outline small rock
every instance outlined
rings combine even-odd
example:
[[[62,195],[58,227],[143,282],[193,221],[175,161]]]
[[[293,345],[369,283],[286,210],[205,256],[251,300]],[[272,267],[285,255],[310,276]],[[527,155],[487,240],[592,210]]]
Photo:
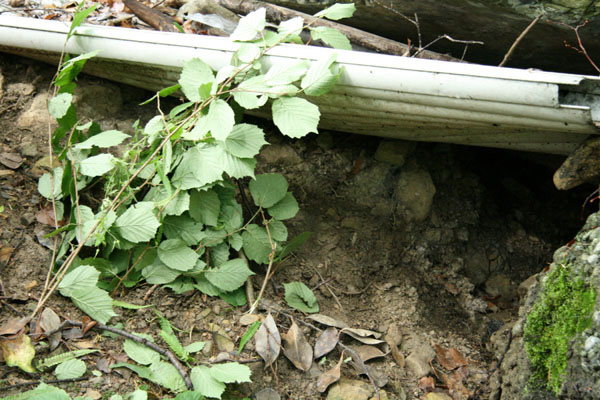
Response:
[[[22,143],[21,145],[20,152],[22,156],[32,158],[37,156],[38,152],[37,146],[33,143]]]
[[[7,85],[6,89],[6,93],[11,94],[9,95],[24,96],[28,96],[34,93],[35,91],[35,87],[33,84],[29,83],[15,83]]]
[[[101,393],[97,391],[92,389],[88,389],[85,394],[85,396],[90,398],[94,400],[97,400],[102,398],[102,394]]]
[[[341,381],[331,386],[326,399],[329,400],[368,400],[373,392],[373,388],[368,383],[358,380],[341,379]]]
[[[425,400],[452,400],[454,399],[445,393],[430,392],[432,393],[428,393],[425,397]]]
[[[279,394],[273,389],[269,388],[265,388],[255,394],[254,397],[257,400],[280,400],[281,398]]]
[[[241,316],[239,320],[240,325],[245,326],[250,325],[255,322],[259,319],[259,316],[255,314],[245,314]]]
[[[35,216],[31,213],[23,213],[25,214],[21,215],[20,220],[22,225],[27,226],[32,225],[35,220]]]
[[[25,111],[21,113],[16,122],[17,126],[22,129],[28,129],[33,130],[37,128],[47,128],[48,124],[51,124],[52,130],[56,125],[56,121],[50,115],[47,108],[48,97],[48,93],[41,93],[35,96],[29,108]]]
[[[485,283],[485,288],[486,294],[492,298],[499,297],[501,301],[510,301],[514,298],[515,292],[513,285],[512,285],[509,277],[503,274],[492,275]]]
[[[53,168],[61,167],[61,163],[58,159],[58,157],[52,157],[52,165],[50,165],[50,156],[46,156],[39,159],[34,165],[31,171],[36,177],[40,177],[45,173],[50,171]]]
[[[358,218],[356,217],[346,217],[342,219],[341,223],[340,223],[342,228],[347,228],[355,230],[359,230],[361,226],[361,224]]]
[[[378,161],[400,166],[404,165],[408,156],[416,148],[416,143],[414,142],[403,141],[399,140],[383,139],[379,144],[374,157]]]
[[[213,342],[211,341],[207,341],[204,347],[201,351],[203,355],[207,357],[211,355],[212,354],[213,346]]]
[[[520,299],[524,299],[527,295],[530,289],[537,281],[537,274],[531,276],[519,284],[518,288],[517,289],[517,293]]]
[[[412,352],[405,360],[405,364],[412,373],[416,378],[420,378],[428,375],[432,373],[431,366],[430,368],[429,360],[424,358],[418,353]]]
[[[489,275],[489,260],[486,255],[484,250],[469,248],[468,254],[465,260],[464,267],[464,272],[466,277],[475,285],[479,285],[486,281],[486,280]]]
[[[568,190],[588,181],[598,177],[600,164],[600,139],[594,139],[584,143],[573,152],[568,157],[554,174],[553,181],[557,189],[562,190]]]
[[[281,144],[273,144],[262,149],[259,156],[262,161],[267,164],[276,164],[284,166],[294,166],[299,164],[303,161],[294,149],[287,145]]]
[[[222,352],[231,352],[235,349],[235,345],[233,341],[229,337],[229,336],[225,330],[221,328],[215,326],[218,330],[213,332],[213,336],[217,349]]]
[[[424,221],[428,216],[430,212],[436,190],[429,173],[424,170],[417,169],[402,172],[398,180],[395,191],[395,196],[398,202],[397,206],[402,212],[407,220],[411,221],[420,222]]]
[[[334,144],[334,140],[332,136],[329,132],[322,131],[317,136],[316,140],[317,144],[321,149],[325,150],[329,150],[333,148]]]
[[[120,112],[122,107],[122,97],[119,87],[105,82],[101,84],[89,83],[79,84],[74,91],[73,102],[77,109],[78,115],[98,120],[103,119],[114,118],[116,114]]]

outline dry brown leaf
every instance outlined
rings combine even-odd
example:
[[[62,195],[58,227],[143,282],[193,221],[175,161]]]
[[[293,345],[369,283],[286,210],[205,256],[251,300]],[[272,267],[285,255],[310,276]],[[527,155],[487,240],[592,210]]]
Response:
[[[322,314],[312,314],[307,317],[308,318],[327,326],[334,327],[341,329],[346,328],[349,326],[343,322]]]
[[[52,205],[53,204],[48,204],[48,205],[39,211],[36,216],[36,221],[42,224],[53,226],[55,226],[56,224],[54,211]],[[59,221],[57,225],[62,226],[63,225],[63,221]]]
[[[360,346],[353,347],[351,348],[356,352],[363,362],[365,362],[374,358],[383,357],[387,355],[381,351],[381,350],[373,346],[364,345]]]
[[[17,334],[19,332],[26,326],[29,321],[28,317],[19,319],[13,318],[5,322],[0,328],[0,336],[5,336]]]
[[[400,368],[404,368],[405,364],[405,358],[396,345],[394,344],[395,345],[390,345],[390,349],[392,354],[393,359],[395,360],[397,364]]]
[[[336,382],[340,379],[341,375],[341,366],[343,361],[344,353],[342,352],[339,360],[335,367],[323,373],[318,377],[316,385],[317,390],[321,393],[325,392],[325,391],[331,384]]]
[[[338,330],[334,327],[330,327],[323,331],[317,339],[314,350],[314,358],[316,359],[321,357],[327,354],[334,349],[338,342],[339,338]]]
[[[255,341],[255,350],[264,361],[269,365],[270,365],[276,360],[279,355],[281,347],[281,338],[273,317],[269,314],[265,319],[256,333],[254,337]]]
[[[0,170],[0,177],[5,176],[14,175],[14,171],[10,170],[6,170],[2,169],[4,170]]]
[[[58,329],[60,327],[61,323],[60,317],[50,308],[46,307],[40,316],[38,325],[43,331],[45,333]],[[50,351],[54,350],[60,344],[61,332],[57,331],[53,333],[49,336]]]
[[[96,325],[97,325],[97,321],[91,320],[92,319],[87,316],[84,316],[82,319],[82,331],[83,335],[84,335],[91,329]]]
[[[339,332],[345,334],[365,344],[371,345],[375,345],[383,343],[385,341],[377,339],[382,335],[376,332],[363,329],[348,328],[344,328]],[[372,335],[374,337],[368,337]]]
[[[20,167],[23,163],[23,159],[16,153],[0,153],[0,163],[10,169],[16,169]]]
[[[15,249],[11,247],[1,247],[0,250],[0,265],[2,265],[6,264],[10,260],[12,253]]]
[[[79,339],[83,337],[83,334],[81,328],[77,327],[76,327],[62,331],[62,337],[66,340],[68,340]]]
[[[468,365],[468,363],[464,357],[454,348],[446,349],[436,344],[433,345],[435,349],[438,362],[447,370],[451,371],[459,367]]]
[[[82,341],[77,341],[76,344],[78,348],[87,349],[99,349],[99,347],[98,343],[95,342],[90,340],[80,340]]]
[[[449,394],[451,395],[454,400],[465,400],[469,399],[473,392],[464,386],[463,381],[467,377],[466,366],[463,366],[458,369],[464,370],[457,374],[455,370],[451,374],[447,374],[440,372],[442,371],[437,371],[436,376],[441,377],[442,382],[447,386]]]
[[[303,333],[292,318],[292,324],[288,332],[283,335],[283,353],[293,364],[297,368],[304,371],[308,371],[311,366],[313,358],[313,353],[312,348],[305,338]]]
[[[434,378],[430,376],[426,376],[421,378],[418,380],[418,385],[419,389],[426,393],[427,393],[435,389],[435,385]]]

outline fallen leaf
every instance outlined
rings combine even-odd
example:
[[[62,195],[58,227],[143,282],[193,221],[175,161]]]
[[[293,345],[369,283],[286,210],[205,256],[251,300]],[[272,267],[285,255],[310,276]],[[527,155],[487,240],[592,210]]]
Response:
[[[368,330],[355,328],[344,328],[339,332],[345,334],[365,344],[371,345],[375,345],[383,343],[385,341],[377,339],[382,336],[380,333]],[[374,337],[368,337],[372,335]]]
[[[28,317],[19,319],[13,318],[5,322],[0,328],[0,336],[5,336],[12,335],[16,334],[22,330],[29,321]]]
[[[83,349],[99,349],[99,345],[95,342],[88,340],[82,340],[76,342],[77,347]]]
[[[459,367],[468,365],[468,363],[462,355],[454,348],[446,349],[436,344],[434,346],[438,362],[447,370],[451,371]]]
[[[15,249],[11,247],[1,247],[0,250],[0,265],[5,265],[10,260],[12,253]]]
[[[31,281],[27,281],[23,286],[24,290],[28,292],[32,289],[36,287],[37,287],[38,283],[36,280],[29,280]]]
[[[214,324],[212,334],[213,340],[216,346],[219,351],[224,352],[230,353],[235,349],[235,345],[225,330],[221,327]]]
[[[5,176],[14,175],[14,171],[10,170],[0,170],[0,177],[3,176]]]
[[[310,319],[320,323],[327,326],[334,327],[341,329],[349,327],[348,326],[348,325],[342,321],[337,320],[331,317],[321,314],[312,314],[307,316]]]
[[[20,167],[23,163],[23,159],[16,153],[0,153],[0,163],[10,169],[16,169]]]
[[[384,353],[376,347],[372,346],[364,345],[351,348],[356,352],[363,362],[365,362],[374,358],[383,357],[387,354]]]
[[[450,375],[440,372],[442,371],[437,371],[435,375],[442,379],[440,379],[447,387],[449,393],[454,400],[467,400],[472,396],[473,392],[464,386],[463,381],[467,376],[466,366],[463,366],[458,368],[464,371],[457,373],[454,370]]]
[[[39,320],[39,326],[43,331],[45,333],[58,329],[60,327],[61,323],[60,317],[50,308],[46,307],[42,313]],[[50,351],[54,350],[60,344],[61,332],[56,331],[49,336]]]
[[[256,333],[254,337],[255,341],[255,350],[264,361],[270,366],[278,357],[281,349],[281,338],[273,317],[269,314],[265,319]]]
[[[82,332],[84,336],[90,329],[92,329],[96,324],[97,326],[97,321],[93,320],[91,320],[91,318],[87,316],[83,316],[85,317],[82,317]]]
[[[53,226],[57,225],[62,226],[64,221],[58,221],[58,224],[56,223],[55,216],[52,204],[49,204],[39,211],[36,216],[36,221],[42,224]]]
[[[405,365],[405,360],[404,356],[400,351],[396,345],[394,344],[395,345],[390,345],[390,349],[392,354],[393,359],[394,359],[399,367],[403,368]]]
[[[239,320],[240,325],[245,326],[250,325],[257,321],[259,318],[259,316],[255,314],[245,314],[241,316]]]
[[[76,327],[62,331],[62,337],[66,340],[68,340],[79,339],[83,337],[83,334],[81,328]]]
[[[111,373],[111,368],[109,367],[113,364],[112,360],[107,357],[102,357],[96,361],[96,368],[102,372],[107,373]]]
[[[342,352],[339,360],[335,367],[331,368],[330,370],[326,371],[319,376],[317,380],[316,387],[319,392],[322,393],[333,383],[338,381],[341,376],[341,366],[343,361],[344,353]]]
[[[314,353],[314,358],[316,359],[321,357],[327,354],[334,349],[338,342],[339,338],[338,330],[334,327],[329,327],[319,335],[315,344]]]
[[[31,364],[31,363],[35,355],[35,350],[29,337],[22,332],[20,335],[13,339],[0,338],[0,348],[3,353],[3,357],[7,366],[14,366],[18,367],[24,371],[30,373],[34,373],[36,372],[35,368]]]
[[[401,333],[396,324],[391,324],[388,328],[384,336],[384,341],[390,346],[390,350],[394,359],[399,367],[403,368],[405,366],[405,362],[404,355],[400,351],[398,347],[402,342],[402,337]]]
[[[434,378],[430,376],[426,376],[421,378],[418,380],[418,386],[420,390],[426,393],[430,392],[435,389],[435,385]]]
[[[306,339],[303,333],[292,318],[292,324],[287,333],[283,334],[283,353],[294,365],[297,368],[304,371],[308,371],[311,366],[313,358],[313,353],[312,348]]]

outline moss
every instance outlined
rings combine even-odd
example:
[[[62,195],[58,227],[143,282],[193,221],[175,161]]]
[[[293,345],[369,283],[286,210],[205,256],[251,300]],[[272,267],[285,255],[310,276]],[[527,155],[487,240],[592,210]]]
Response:
[[[548,275],[540,299],[528,316],[524,331],[525,347],[532,366],[533,373],[529,383],[532,389],[546,388],[557,395],[566,377],[565,371],[567,366],[567,352],[570,341],[579,333],[591,326],[592,320],[590,315],[594,307],[596,296],[595,290],[589,287],[580,279],[573,278],[570,266],[559,265],[554,267]]]

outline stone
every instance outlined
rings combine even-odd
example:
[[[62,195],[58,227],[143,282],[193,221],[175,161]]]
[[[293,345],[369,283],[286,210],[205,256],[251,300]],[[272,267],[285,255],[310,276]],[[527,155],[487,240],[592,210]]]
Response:
[[[404,165],[408,156],[412,153],[416,146],[416,142],[387,139],[383,139],[379,144],[374,157],[378,161],[400,166]]]
[[[423,355],[418,350],[410,354],[405,360],[405,365],[417,379],[428,375],[432,373],[431,367],[429,363],[430,360],[423,357]]]
[[[295,150],[289,146],[284,144],[272,144],[274,145],[267,146],[262,149],[259,155],[260,160],[267,164],[271,164],[285,166],[293,166],[298,164],[302,162],[302,160]]]
[[[20,151],[21,155],[25,157],[29,157],[32,158],[37,156],[38,152],[38,151],[37,147],[35,143],[27,142],[21,144]]]
[[[492,276],[486,280],[485,284],[485,288],[486,294],[492,298],[498,297],[502,301],[510,301],[514,298],[515,290],[511,282],[509,277],[503,274],[498,274]]]
[[[425,395],[424,399],[427,400],[452,400],[453,398],[448,395],[448,394],[441,392],[430,392]]]
[[[584,143],[573,152],[567,158],[555,173],[553,177],[554,185],[560,190],[568,190],[596,178],[600,175],[600,139],[594,139]]]
[[[524,299],[527,295],[530,289],[537,281],[537,274],[531,276],[519,284],[518,288],[517,289],[517,293],[520,299]]]
[[[401,173],[396,185],[395,192],[395,197],[397,201],[397,208],[400,212],[408,221],[421,222],[425,220],[430,213],[434,197],[436,190],[430,175],[428,172],[422,169],[412,169]]]
[[[20,96],[29,96],[35,92],[35,86],[30,83],[13,83],[6,86],[6,93],[11,95]]]
[[[373,165],[362,168],[354,178],[350,186],[346,187],[343,191],[342,196],[346,196],[361,206],[372,208],[382,199],[390,197],[388,191],[386,183],[390,175],[390,165],[382,163],[374,163]]]
[[[372,386],[365,382],[358,380],[343,379],[331,386],[326,397],[327,400],[368,400],[373,392]]]
[[[254,395],[255,400],[280,400],[281,398],[277,391],[271,388],[266,388],[261,390]]]
[[[482,249],[476,249],[470,248],[467,257],[465,258],[464,269],[465,276],[476,286],[485,282],[489,275],[489,260],[484,250]]]
[[[34,98],[28,109],[21,113],[17,119],[16,124],[18,128],[32,130],[47,128],[50,123],[52,130],[57,125],[55,120],[48,112],[47,106],[48,98],[48,92],[37,94]]]
[[[114,118],[116,114],[121,111],[123,102],[120,90],[118,86],[103,81],[101,84],[91,83],[80,83],[76,88],[73,95],[73,103],[77,109],[78,117],[85,117],[96,120],[107,119]]]

